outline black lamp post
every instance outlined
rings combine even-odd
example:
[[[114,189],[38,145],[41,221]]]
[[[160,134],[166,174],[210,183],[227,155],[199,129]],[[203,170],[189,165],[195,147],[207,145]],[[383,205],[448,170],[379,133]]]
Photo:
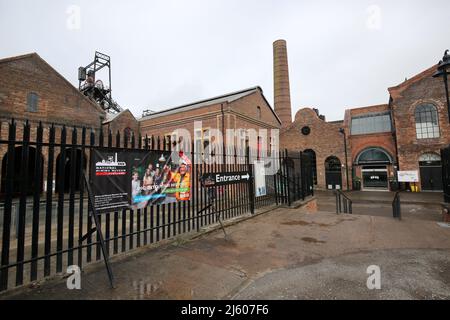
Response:
[[[344,143],[345,159],[346,177],[347,187],[347,191],[351,190],[350,189],[349,182],[348,163],[347,146],[346,135],[345,130],[344,128],[340,128],[339,131],[342,135],[343,134]]]
[[[450,59],[449,50],[446,50],[444,54],[443,59],[438,63],[437,72],[432,76],[436,78],[438,77],[442,77],[443,78],[446,95],[447,107],[448,114],[449,118],[449,123],[450,121],[450,101],[448,85],[448,76],[450,73]]]

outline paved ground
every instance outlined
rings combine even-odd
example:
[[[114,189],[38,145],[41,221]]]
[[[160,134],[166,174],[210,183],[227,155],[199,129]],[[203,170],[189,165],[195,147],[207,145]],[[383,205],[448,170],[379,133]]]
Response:
[[[68,290],[63,279],[51,281],[36,287],[2,297],[17,299],[263,299],[311,299],[332,298],[341,299],[354,298],[358,299],[431,298],[435,299],[450,298],[450,228],[439,227],[436,222],[409,218],[398,221],[388,217],[361,215],[339,215],[327,213],[307,213],[299,209],[281,208],[227,228],[229,236],[226,241],[220,230],[188,242],[180,241],[160,248],[144,248],[132,255],[112,262],[117,284],[117,289],[110,289],[105,271],[102,264],[89,267],[82,277],[82,290]],[[377,265],[381,267],[382,290],[368,290],[366,286],[367,277],[366,270],[369,265]]]
[[[314,264],[275,271],[256,280],[233,298],[240,299],[450,299],[450,263],[447,250],[422,250],[398,249],[396,250],[382,250],[364,253],[349,254],[333,258],[326,259]],[[368,278],[367,267],[375,263],[380,267],[381,290],[368,290],[366,283]]]

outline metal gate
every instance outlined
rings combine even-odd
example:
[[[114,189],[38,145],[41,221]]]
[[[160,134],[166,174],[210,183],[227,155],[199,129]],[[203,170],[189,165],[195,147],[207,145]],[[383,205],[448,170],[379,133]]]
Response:
[[[291,205],[294,201],[303,200],[308,196],[314,195],[314,180],[313,160],[310,155],[302,152],[296,152],[285,150],[280,157],[280,169],[276,177],[278,187],[277,190],[277,203]]]
[[[442,175],[442,180],[444,197],[444,201],[448,203],[450,203],[450,147],[448,147],[444,149],[441,149],[441,153]]]

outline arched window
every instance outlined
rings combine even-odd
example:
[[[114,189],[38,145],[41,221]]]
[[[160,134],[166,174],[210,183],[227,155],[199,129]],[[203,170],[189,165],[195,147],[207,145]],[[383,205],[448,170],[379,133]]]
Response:
[[[438,138],[440,135],[439,130],[439,126],[437,109],[434,105],[430,104],[424,104],[418,106],[415,111],[416,135],[417,139]]]
[[[325,169],[326,171],[339,172],[341,171],[341,163],[340,161],[337,157],[333,156],[329,156],[325,161]]]
[[[317,185],[317,171],[316,158],[316,154],[314,150],[310,149],[306,149],[303,153],[309,156],[311,160],[311,162],[313,173],[313,180],[315,185]]]
[[[419,158],[419,163],[422,165],[430,164],[435,163],[439,163],[440,165],[441,159],[440,155],[433,153],[424,153],[426,154],[422,154]]]
[[[370,148],[366,149],[360,153],[356,159],[356,163],[359,165],[370,164],[389,164],[393,162],[391,157],[387,152],[380,148],[372,147],[374,148]]]

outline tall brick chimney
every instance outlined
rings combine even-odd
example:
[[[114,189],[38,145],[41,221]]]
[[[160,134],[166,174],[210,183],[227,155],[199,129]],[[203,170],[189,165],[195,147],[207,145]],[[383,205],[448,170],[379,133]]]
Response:
[[[289,126],[292,122],[290,93],[289,74],[288,67],[287,48],[285,40],[278,40],[273,43],[273,54],[274,76],[274,109],[282,123],[282,128]]]

